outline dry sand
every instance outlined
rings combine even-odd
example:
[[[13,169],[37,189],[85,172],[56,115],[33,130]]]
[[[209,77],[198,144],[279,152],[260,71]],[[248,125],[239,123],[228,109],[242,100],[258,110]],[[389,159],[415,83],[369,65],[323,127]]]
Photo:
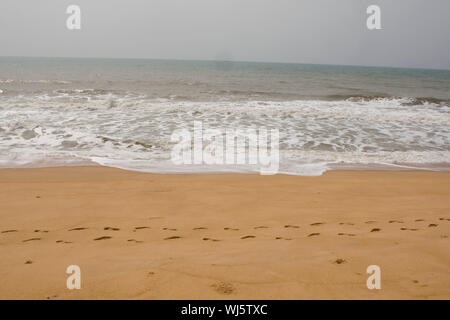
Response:
[[[0,298],[73,299],[251,299],[313,299],[450,298],[450,173],[439,172],[333,171],[318,177],[239,175],[165,175],[137,173],[102,167],[67,167],[36,169],[0,169]],[[366,267],[373,264],[381,266],[382,290],[368,290],[366,286]],[[80,265],[82,275],[82,290],[66,289],[66,268],[70,265]]]

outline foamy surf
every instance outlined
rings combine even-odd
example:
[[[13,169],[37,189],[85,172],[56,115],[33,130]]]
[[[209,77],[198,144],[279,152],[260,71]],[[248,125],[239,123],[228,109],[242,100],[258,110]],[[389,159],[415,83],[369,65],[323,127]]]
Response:
[[[450,113],[447,105],[429,103],[412,106],[408,98],[388,99],[329,101],[312,100],[278,101],[212,102],[175,101],[147,99],[129,94],[122,96],[97,91],[93,99],[80,99],[78,91],[68,95],[65,91],[65,95],[3,98],[0,113],[0,166],[7,167],[71,165],[89,162],[129,170],[166,173],[239,172],[256,172],[258,168],[250,166],[211,166],[207,165],[185,166],[174,165],[170,160],[171,147],[170,136],[173,131],[180,128],[191,128],[194,121],[202,121],[204,127],[220,129],[231,128],[277,128],[280,132],[280,173],[315,176],[333,168],[357,166],[364,165],[369,168],[375,165],[407,168],[409,164],[415,164],[411,168],[427,168],[427,164],[450,163],[449,141]]]
[[[450,72],[444,71],[286,64],[236,63],[219,64],[212,62],[181,62],[142,60],[57,59],[0,58],[0,167],[32,167],[94,164],[144,172],[178,173],[227,172],[259,172],[259,166],[245,165],[176,165],[171,160],[172,143],[170,134],[179,129],[192,130],[195,121],[201,122],[204,129],[277,129],[279,133],[279,173],[315,176],[334,169],[417,169],[446,170],[450,162]],[[27,75],[16,71],[20,65],[28,71]],[[246,150],[247,145],[238,145],[239,150]]]

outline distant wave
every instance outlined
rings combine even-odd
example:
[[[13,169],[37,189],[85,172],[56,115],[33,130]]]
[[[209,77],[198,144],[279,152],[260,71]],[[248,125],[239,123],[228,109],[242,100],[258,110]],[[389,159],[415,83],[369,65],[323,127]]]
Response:
[[[69,98],[78,99],[81,97],[93,97],[100,98],[108,96],[118,100],[134,99],[138,97],[142,99],[154,100],[170,100],[198,102],[207,101],[240,101],[244,102],[249,101],[257,101],[270,103],[274,101],[282,102],[287,101],[295,103],[295,101],[337,101],[366,102],[382,100],[402,101],[401,106],[414,106],[427,104],[440,105],[446,106],[450,105],[450,99],[444,99],[426,96],[422,97],[410,97],[394,96],[386,94],[338,94],[318,95],[298,93],[282,92],[274,90],[223,89],[219,90],[208,91],[208,95],[203,92],[202,98],[198,99],[198,96],[187,92],[184,94],[168,92],[162,95],[158,95],[158,93],[147,93],[131,90],[111,88],[112,89],[83,87],[75,88],[58,88],[40,89],[32,90],[28,92],[22,91],[20,87],[13,87],[11,88],[7,86],[8,90],[0,87],[0,94],[8,93],[9,97],[18,97],[27,99],[46,99]],[[54,80],[28,80],[0,79],[0,84],[31,84],[74,85],[78,81]],[[190,85],[204,85],[200,82],[190,82]],[[179,80],[178,84],[188,83],[189,82]]]
[[[405,106],[409,105],[413,105],[434,104],[439,105],[443,104],[446,105],[450,105],[450,99],[441,99],[430,97],[405,97],[385,95],[370,95],[346,94],[338,95],[335,94],[331,95],[324,96],[324,100],[334,101],[332,100],[341,101],[346,100],[351,101],[355,101],[368,102],[374,100],[384,99],[397,100],[405,100],[401,104]],[[320,101],[320,97],[316,97],[319,99]]]
[[[13,83],[24,83],[22,84],[31,83],[29,84],[35,83],[39,83],[43,84],[47,83],[60,84],[70,84],[71,82],[72,81],[62,80],[56,80],[40,79],[34,80],[26,79],[0,79],[0,83],[6,83],[4,84]]]

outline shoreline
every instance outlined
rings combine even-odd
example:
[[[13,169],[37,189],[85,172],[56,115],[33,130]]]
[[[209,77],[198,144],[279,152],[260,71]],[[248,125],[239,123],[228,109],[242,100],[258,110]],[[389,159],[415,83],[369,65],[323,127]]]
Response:
[[[258,170],[240,167],[234,169],[228,165],[224,171],[210,169],[214,166],[203,164],[198,166],[194,165],[189,166],[183,165],[173,166],[180,168],[185,167],[187,171],[163,169],[138,169],[120,166],[116,166],[104,164],[91,160],[84,160],[82,161],[74,161],[71,163],[58,163],[26,165],[18,166],[0,166],[0,170],[35,169],[70,168],[99,167],[144,174],[181,175],[226,174],[251,175],[255,174],[262,175]],[[308,174],[303,174],[284,171],[280,171],[277,173],[268,175],[283,175],[303,177],[315,177],[322,176],[328,172],[341,171],[353,171],[362,172],[360,171],[389,172],[393,171],[410,172],[420,171],[429,172],[450,172],[450,163],[410,163],[396,164],[384,163],[386,164],[376,163],[363,164],[355,163],[311,163],[311,165],[324,166],[322,173]],[[217,168],[224,167],[218,164]]]
[[[0,276],[2,280],[0,299],[348,299],[405,299],[450,299],[449,251],[450,243],[450,173],[441,171],[399,170],[387,171],[333,170],[314,177],[286,175],[262,176],[258,174],[149,174],[99,166],[74,167],[0,169]],[[82,290],[67,290],[65,269],[70,265],[79,265],[82,273]],[[382,277],[382,290],[368,290],[366,268],[372,264],[380,265]]]

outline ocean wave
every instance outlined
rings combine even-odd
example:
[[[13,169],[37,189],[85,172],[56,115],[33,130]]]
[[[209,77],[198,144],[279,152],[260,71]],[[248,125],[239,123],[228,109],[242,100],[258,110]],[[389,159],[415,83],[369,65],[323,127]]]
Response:
[[[450,163],[450,108],[447,102],[412,98],[373,97],[369,99],[353,96],[344,100],[310,100],[272,101],[258,100],[238,102],[217,101],[209,102],[154,98],[125,91],[86,89],[71,89],[23,96],[0,96],[0,166],[25,166],[60,165],[86,162],[150,172],[201,172],[214,170],[228,172],[254,172],[254,167],[177,167],[169,162],[172,145],[169,138],[174,130],[184,128],[191,130],[194,121],[202,121],[204,128],[259,128],[278,129],[280,133],[280,172],[292,174],[313,175],[341,165],[357,165],[406,166],[420,163],[422,168],[429,164]]]
[[[373,95],[343,94],[339,95],[335,94],[332,95],[328,95],[324,97],[324,100],[334,101],[332,100],[341,101],[368,102],[373,101],[385,100],[402,101],[401,104],[403,106],[414,106],[427,104],[442,105],[450,106],[450,99],[441,99],[430,97],[405,97],[385,95]],[[320,100],[320,97],[317,98]]]
[[[28,79],[0,79],[0,83],[4,83],[7,84],[11,83],[26,84],[70,84],[71,82],[72,81],[64,80],[59,80],[39,79],[34,80]]]

